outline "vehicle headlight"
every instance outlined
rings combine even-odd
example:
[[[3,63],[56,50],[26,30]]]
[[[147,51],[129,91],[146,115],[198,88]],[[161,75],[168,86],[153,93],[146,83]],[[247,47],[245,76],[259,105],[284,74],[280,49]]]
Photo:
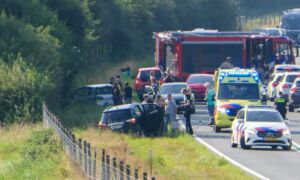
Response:
[[[256,130],[252,129],[246,129],[246,131],[245,129],[246,133],[251,134],[249,135],[253,135],[256,134]]]
[[[288,130],[287,128],[283,130],[282,134],[285,135],[290,135],[290,133],[289,128]]]
[[[225,108],[218,108],[218,111],[225,114],[226,113],[230,113],[230,110],[229,110]]]

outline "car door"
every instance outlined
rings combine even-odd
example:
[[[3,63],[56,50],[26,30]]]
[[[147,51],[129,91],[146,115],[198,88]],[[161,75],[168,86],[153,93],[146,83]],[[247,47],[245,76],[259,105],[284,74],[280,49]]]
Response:
[[[161,126],[163,122],[163,117],[162,113],[160,109],[157,105],[151,104],[142,104],[143,112],[143,118],[141,122],[142,127],[145,131],[146,132],[150,133],[154,133],[158,132],[161,127]]]
[[[97,104],[102,106],[106,105],[110,105],[114,103],[113,102],[112,87],[110,86],[102,86],[104,87],[100,87],[96,88],[95,96],[96,102]]]
[[[243,131],[245,114],[245,110],[242,110],[237,114],[235,122],[233,129],[233,131],[235,131],[234,135],[235,142],[239,142],[239,140],[242,135]]]

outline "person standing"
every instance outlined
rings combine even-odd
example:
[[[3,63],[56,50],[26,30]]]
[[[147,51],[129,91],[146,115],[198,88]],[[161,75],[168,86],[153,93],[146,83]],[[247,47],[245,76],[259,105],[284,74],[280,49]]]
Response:
[[[120,90],[117,82],[115,82],[113,86],[113,97],[114,105],[119,105],[123,104],[122,101],[122,94],[121,90]]]
[[[279,97],[275,99],[274,103],[275,107],[279,112],[283,118],[284,119],[286,119],[286,115],[287,111],[286,107],[287,103],[286,99],[283,97],[283,93],[281,92],[279,92]]]
[[[188,92],[188,90],[184,88],[185,89],[182,89],[181,93],[185,96],[184,101],[182,106],[184,107],[184,116],[186,119],[186,133],[191,134],[189,135],[193,135],[193,130],[191,124],[191,96]]]
[[[171,75],[171,70],[168,68],[165,73],[164,77],[164,81],[165,83],[169,83],[174,82],[174,79],[172,73]]]
[[[117,82],[120,90],[123,92],[123,84],[122,84],[120,75],[117,75],[115,78],[115,82]]]
[[[149,97],[148,94],[144,94],[143,97],[143,99],[142,104],[146,104],[150,103]]]
[[[176,103],[173,99],[171,94],[168,94],[165,103],[165,110],[164,127],[164,132],[166,133],[168,131],[168,127],[167,127],[169,123],[171,124],[172,132],[173,133],[175,133],[177,128],[175,120],[176,118],[177,108]]]
[[[207,82],[208,83],[205,83],[206,88],[207,88],[206,92],[206,96],[204,100],[208,101],[207,102],[207,106],[209,114],[210,120],[211,121],[207,124],[210,126],[210,125],[214,125],[214,112],[215,100],[215,96],[214,89],[212,87],[211,83]]]
[[[124,97],[124,101],[127,105],[128,104],[132,103],[132,87],[130,87],[128,82],[125,82],[124,93],[123,91]]]
[[[227,60],[223,62],[220,66],[221,69],[232,69],[234,67],[231,62],[231,57],[227,57],[226,59]]]

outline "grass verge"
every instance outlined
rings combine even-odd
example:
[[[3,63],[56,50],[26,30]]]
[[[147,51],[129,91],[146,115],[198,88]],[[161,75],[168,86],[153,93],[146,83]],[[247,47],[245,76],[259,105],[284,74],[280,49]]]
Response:
[[[46,130],[42,128],[40,124],[36,125],[11,125],[10,127],[0,128],[0,179],[12,179],[14,180],[23,179],[85,179],[84,178],[80,171],[68,158],[65,154],[56,138],[51,130]]]
[[[218,157],[212,153],[203,146],[198,144],[191,136],[185,134],[179,133],[173,136],[158,138],[141,138],[123,134],[118,134],[107,131],[100,131],[94,128],[88,128],[87,130],[77,129],[73,130],[77,136],[89,141],[93,147],[100,148],[105,148],[109,154],[134,166],[140,168],[140,171],[148,171],[149,173],[150,164],[148,160],[148,153],[151,149],[153,157],[152,162],[153,169],[152,174],[158,179],[223,179],[253,179],[250,177],[241,170],[235,167],[223,159]]]

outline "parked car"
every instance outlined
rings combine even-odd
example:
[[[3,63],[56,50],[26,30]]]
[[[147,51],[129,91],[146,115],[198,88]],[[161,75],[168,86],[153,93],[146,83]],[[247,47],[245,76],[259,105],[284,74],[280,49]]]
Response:
[[[101,129],[107,128],[113,131],[128,133],[129,132],[147,135],[161,135],[163,128],[163,116],[162,112],[159,107],[154,104],[128,104],[106,108],[103,112],[102,117],[97,127]]]
[[[294,81],[297,77],[300,77],[300,72],[296,73],[298,72],[293,72],[289,73],[285,73],[282,79],[277,87],[277,97],[279,96],[279,92],[282,92],[285,98],[286,97],[288,100],[288,94],[289,96],[290,89]]]
[[[270,77],[269,82],[267,86],[267,98],[271,101],[273,102],[276,97],[277,93],[277,87],[281,80],[284,74],[285,73],[273,73]]]
[[[191,88],[193,93],[195,97],[195,101],[204,101],[206,89],[205,84],[207,82],[211,83],[212,86],[213,84],[213,75],[207,74],[191,74],[188,78],[186,82],[190,88]]]
[[[232,124],[231,147],[235,148],[239,145],[244,149],[248,149],[254,146],[270,146],[275,149],[280,146],[285,150],[290,150],[292,146],[292,139],[290,131],[279,112],[271,106],[247,106],[240,110],[234,120]]]
[[[145,94],[145,86],[151,84],[150,79],[150,72],[153,71],[154,71],[154,73],[156,80],[158,80],[160,84],[163,82],[163,73],[160,68],[154,67],[150,67],[146,68],[141,68],[139,69],[137,74],[135,78],[134,88],[138,95],[141,101],[143,98],[143,94]]]
[[[252,29],[251,32],[259,33],[263,33],[269,36],[273,36],[277,37],[286,36],[287,34],[285,29],[279,28],[259,28],[255,29]]]
[[[296,78],[291,87],[289,95],[289,104],[288,106],[289,112],[293,112],[295,108],[299,108],[300,106],[300,78]]]
[[[300,65],[290,64],[281,64],[279,65],[275,65],[274,69],[274,73],[278,73],[293,72],[300,72]]]
[[[184,96],[185,95],[181,94],[181,90],[188,87],[186,83],[182,82],[177,82],[173,83],[166,83],[161,85],[160,89],[158,94],[162,95],[163,98],[166,99],[168,94],[172,94],[172,96],[176,103],[178,112],[182,111],[184,110],[182,106],[181,107],[183,100],[184,102]],[[194,114],[195,110],[195,106],[193,102],[192,104],[192,111]],[[195,102],[195,98],[193,94],[192,95],[192,101]]]
[[[113,104],[112,85],[108,84],[97,84],[93,85],[89,85],[81,87],[75,91],[73,99],[74,101],[87,102],[94,102],[98,105],[103,106],[111,105]]]

